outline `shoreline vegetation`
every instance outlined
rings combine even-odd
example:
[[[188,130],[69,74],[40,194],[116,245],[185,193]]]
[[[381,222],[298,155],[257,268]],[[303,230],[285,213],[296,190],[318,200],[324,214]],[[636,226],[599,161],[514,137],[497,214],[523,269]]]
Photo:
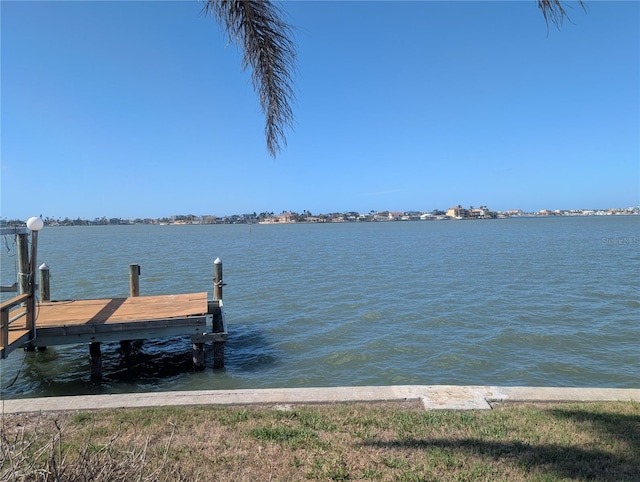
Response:
[[[460,204],[445,211],[436,209],[431,211],[406,211],[402,212],[386,211],[371,211],[367,213],[360,213],[353,211],[315,215],[306,210],[301,213],[286,210],[279,214],[268,212],[229,215],[220,217],[213,215],[175,215],[159,218],[140,218],[98,217],[93,219],[75,218],[56,218],[49,216],[42,217],[46,226],[129,225],[140,224],[163,225],[237,224],[303,224],[326,223],[367,222],[456,220],[498,219],[526,217],[587,216],[605,216],[640,215],[640,206],[624,208],[553,210],[544,209],[536,212],[526,212],[522,210],[494,211],[485,206],[464,208]],[[26,221],[18,219],[0,219],[0,227],[23,227]]]
[[[640,402],[535,403],[497,403],[489,411],[425,411],[417,401],[376,403],[341,403],[318,405],[168,407],[46,413],[3,414],[0,429],[0,480],[85,480],[198,481],[313,480],[422,481],[477,480],[542,481],[568,480],[637,481],[640,467]]]

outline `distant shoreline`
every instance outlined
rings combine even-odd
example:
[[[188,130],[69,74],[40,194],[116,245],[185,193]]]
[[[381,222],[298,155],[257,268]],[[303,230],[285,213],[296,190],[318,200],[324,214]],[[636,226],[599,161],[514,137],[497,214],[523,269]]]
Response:
[[[72,219],[66,218],[62,219],[44,218],[47,227],[76,226],[135,225],[139,224],[152,225],[200,225],[223,224],[255,224],[268,225],[291,224],[324,224],[370,222],[433,221],[457,221],[501,219],[609,216],[635,216],[640,215],[640,207],[623,208],[600,210],[544,210],[537,212],[507,211],[489,211],[485,214],[470,216],[450,216],[443,212],[395,212],[383,211],[375,213],[361,214],[353,212],[312,215],[287,212],[277,216],[270,213],[233,215],[221,217],[210,215],[197,216],[193,215],[181,215],[159,218],[96,218],[92,220],[80,218]],[[25,222],[21,220],[12,220],[0,219],[0,228],[25,227]]]

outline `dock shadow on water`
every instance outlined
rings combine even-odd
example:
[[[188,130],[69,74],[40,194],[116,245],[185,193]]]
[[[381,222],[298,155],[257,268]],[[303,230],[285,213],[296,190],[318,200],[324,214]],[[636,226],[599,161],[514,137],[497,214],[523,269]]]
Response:
[[[174,337],[176,338],[135,340],[125,345],[118,343],[105,344],[103,351],[103,383],[112,384],[116,383],[121,384],[153,383],[163,381],[190,373],[193,369],[191,358],[191,340],[187,337]]]
[[[155,390],[157,386],[194,373],[191,355],[191,340],[187,337],[174,337],[162,339],[134,340],[124,346],[117,342],[102,343],[102,355],[103,377],[101,382],[90,381],[89,347],[85,344],[60,347],[50,347],[42,351],[24,352],[21,366],[16,374],[3,374],[2,385],[3,396],[19,397],[24,396],[57,396],[133,392],[145,390]],[[12,378],[20,378],[21,384],[29,387],[28,393],[13,392]]]
[[[176,337],[172,338],[141,340],[134,341],[128,346],[122,346],[118,343],[105,344],[103,352],[103,383],[120,384],[157,383],[188,376],[194,372],[192,361],[192,344],[189,337]],[[211,343],[205,346],[206,373],[231,375],[259,371],[273,366],[277,360],[276,354],[262,331],[254,326],[234,326],[226,344],[225,355],[225,368],[213,370],[213,356]]]
[[[193,389],[193,384],[204,377],[210,379],[210,388],[220,388],[219,383],[225,386],[229,379],[246,376],[274,366],[277,362],[275,351],[262,331],[254,326],[233,326],[233,333],[228,339],[225,360],[225,369],[213,369],[213,356],[211,344],[205,346],[206,367],[202,372],[195,371],[192,362],[192,344],[189,337],[177,337],[140,340],[133,340],[126,344],[112,342],[102,343],[102,380],[98,382],[90,380],[89,346],[85,344],[57,347],[21,353],[22,362],[16,373],[2,373],[2,396],[9,398],[102,394],[161,390],[168,383],[178,387]],[[16,378],[20,380],[19,386],[13,383]],[[29,387],[26,392],[19,387]]]

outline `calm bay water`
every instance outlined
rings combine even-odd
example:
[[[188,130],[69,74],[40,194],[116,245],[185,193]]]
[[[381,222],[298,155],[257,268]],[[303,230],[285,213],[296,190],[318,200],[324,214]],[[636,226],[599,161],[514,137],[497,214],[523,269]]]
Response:
[[[40,233],[38,262],[50,265],[52,299],[128,296],[128,264],[141,264],[141,295],[212,291],[213,261],[218,256],[224,261],[225,311],[230,335],[226,351],[226,369],[193,373],[190,367],[190,340],[180,338],[146,341],[128,358],[121,355],[118,344],[103,344],[104,381],[100,385],[89,382],[88,346],[51,347],[41,353],[16,351],[1,363],[2,398],[98,393],[204,389],[410,384],[459,384],[572,386],[640,388],[640,216],[524,218],[480,221],[452,221],[294,225],[116,226],[46,228]],[[15,252],[2,248],[2,284],[11,284],[15,278]]]

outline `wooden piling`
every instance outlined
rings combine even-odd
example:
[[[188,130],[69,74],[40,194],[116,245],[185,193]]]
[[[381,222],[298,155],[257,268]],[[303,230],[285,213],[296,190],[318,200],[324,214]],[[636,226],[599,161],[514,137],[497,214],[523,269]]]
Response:
[[[129,276],[130,282],[130,297],[135,297],[139,296],[140,290],[139,285],[140,265],[136,264],[130,264]]]
[[[101,347],[101,343],[97,342],[92,342],[89,346],[90,373],[91,381],[102,381],[102,370]]]
[[[204,343],[200,342],[193,342],[192,345],[192,363],[194,371],[200,371],[204,369],[206,365],[205,352],[205,347]],[[214,299],[216,295],[216,285],[218,277],[218,272],[214,267]],[[214,342],[214,368],[216,368],[215,364],[216,344]],[[216,258],[216,262],[220,262],[220,260]],[[221,270],[219,275],[221,278]]]
[[[24,294],[29,292],[29,263],[28,240],[28,233],[21,233],[17,235],[17,245],[18,267],[18,286],[19,294]]]
[[[126,357],[130,355],[131,353],[131,340],[120,340],[119,342],[122,354]]]
[[[30,269],[30,262],[28,233],[19,233],[17,237],[18,274],[18,288],[19,294],[31,294]],[[25,326],[28,331],[30,329],[29,316],[29,312],[36,306],[31,303],[31,297],[24,302],[23,301],[22,306],[26,307],[27,313],[25,316],[26,322]],[[29,346],[24,348],[28,350],[33,350],[33,347]],[[8,321],[5,326],[8,333]],[[29,338],[33,338],[33,333],[31,333]],[[3,346],[7,346],[6,342]]]
[[[193,367],[194,371],[202,371],[205,367],[205,354],[204,343],[192,343],[192,359]]]
[[[216,369],[224,368],[225,358],[225,342],[213,342],[213,368]],[[222,327],[222,317],[217,315],[214,319],[213,333],[221,333],[225,331]]]
[[[139,285],[140,265],[133,263],[129,265],[129,273],[130,297],[138,297],[140,292]],[[131,340],[121,340],[120,344],[122,352],[127,356],[131,350]]]
[[[40,295],[41,301],[45,302],[50,301],[50,271],[48,266],[45,262],[39,267],[40,277]]]
[[[222,263],[219,257],[214,262],[214,300],[222,301],[223,297],[223,285],[224,287],[222,272],[223,274]],[[215,369],[224,368],[225,348],[225,342],[213,342],[213,368]],[[212,333],[221,333],[225,331],[222,315],[219,316],[214,316],[212,323]]]
[[[223,300],[223,279],[222,274],[223,272],[222,263],[219,257],[214,262],[214,300]]]
[[[39,274],[40,272],[39,281],[39,285],[41,302],[46,302],[50,301],[50,273],[48,265],[44,262],[39,268]],[[46,346],[38,346],[38,351],[42,351],[46,350]]]

